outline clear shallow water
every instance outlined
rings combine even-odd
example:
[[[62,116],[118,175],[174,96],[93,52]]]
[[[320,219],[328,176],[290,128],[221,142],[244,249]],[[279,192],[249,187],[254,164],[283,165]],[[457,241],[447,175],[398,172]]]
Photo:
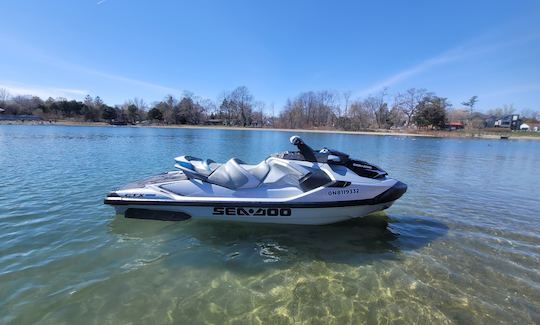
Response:
[[[172,169],[173,157],[184,153],[222,161],[234,155],[254,164],[273,152],[289,149],[288,137],[293,133],[262,131],[39,126],[0,126],[0,323],[233,323],[413,323],[489,323],[493,322],[540,323],[540,142],[315,134],[301,134],[314,147],[326,145],[374,163],[409,185],[409,192],[388,211],[389,224],[387,228],[360,221],[321,227],[307,227],[195,222],[180,223],[123,219],[102,203],[105,194],[113,188],[133,180]]]

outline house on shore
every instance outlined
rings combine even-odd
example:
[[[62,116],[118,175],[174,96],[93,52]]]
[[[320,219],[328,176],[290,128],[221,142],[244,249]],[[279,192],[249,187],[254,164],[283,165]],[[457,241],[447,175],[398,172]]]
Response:
[[[495,121],[495,127],[508,128],[512,130],[517,130],[521,124],[521,121],[518,114],[512,114],[503,117]]]
[[[525,123],[521,124],[519,129],[522,131],[532,131],[536,132],[540,131],[540,123],[536,122],[527,122],[529,123]]]
[[[209,125],[220,126],[225,125],[224,120],[222,119],[211,118],[211,119],[206,120],[205,124]]]
[[[460,121],[452,121],[445,123],[445,129],[448,130],[452,131],[453,130],[457,130],[464,129],[464,123]]]
[[[486,127],[491,128],[489,127],[502,128],[507,128],[513,130],[518,130],[522,122],[519,115],[517,114],[511,114],[499,118],[491,117],[487,119],[486,120]]]

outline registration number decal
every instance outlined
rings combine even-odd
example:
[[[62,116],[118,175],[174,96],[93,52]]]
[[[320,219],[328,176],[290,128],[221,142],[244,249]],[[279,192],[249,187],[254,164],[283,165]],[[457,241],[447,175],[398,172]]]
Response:
[[[354,194],[358,194],[359,193],[359,189],[358,188],[354,188],[352,189],[344,189],[330,190],[328,193],[329,196],[342,195]]]

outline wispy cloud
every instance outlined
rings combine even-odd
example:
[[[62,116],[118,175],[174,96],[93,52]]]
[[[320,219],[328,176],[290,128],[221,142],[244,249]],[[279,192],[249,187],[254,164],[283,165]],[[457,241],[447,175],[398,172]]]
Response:
[[[442,65],[472,57],[496,51],[502,49],[537,40],[540,38],[540,34],[534,33],[517,39],[507,40],[496,42],[490,42],[484,43],[474,40],[457,47],[451,49],[439,55],[423,61],[416,65],[409,67],[367,87],[358,91],[356,95],[364,96],[398,84],[420,74]]]
[[[135,85],[154,90],[161,92],[165,94],[176,93],[180,90],[171,87],[165,86],[158,84],[136,79],[131,78],[116,74],[106,72],[77,65],[70,64],[66,62],[63,62],[62,65],[69,70],[75,71],[97,76],[103,78],[124,83]]]
[[[41,86],[24,86],[17,84],[2,82],[0,82],[0,87],[5,89],[12,95],[31,95],[38,96],[42,98],[46,98],[51,97],[55,98],[60,97],[72,98],[75,97],[81,97],[89,93],[87,90],[81,89],[61,88],[57,88]]]
[[[107,1],[108,0],[98,0],[97,3],[97,5],[100,5]]]
[[[440,56],[429,59],[416,65],[403,70],[387,78],[359,91],[358,90],[358,95],[363,96],[376,92],[399,83],[430,69],[430,68],[457,60],[459,56],[445,54]]]
[[[16,39],[0,34],[0,39],[5,46],[4,49],[22,55],[46,65],[64,70],[76,74],[90,75],[105,79],[139,87],[165,94],[175,93],[179,92],[180,88],[175,88],[122,75],[111,72],[102,71],[102,70],[70,62],[68,60],[64,60],[57,56],[53,56],[45,54],[45,51],[36,48],[18,39]],[[46,88],[49,89],[56,89],[54,88]]]

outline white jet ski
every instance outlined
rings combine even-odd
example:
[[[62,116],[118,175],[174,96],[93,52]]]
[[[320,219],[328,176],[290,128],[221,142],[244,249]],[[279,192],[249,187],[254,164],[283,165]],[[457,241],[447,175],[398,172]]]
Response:
[[[299,150],[273,154],[257,165],[249,165],[234,157],[223,164],[188,156],[175,157],[177,170],[148,178],[125,186],[108,194],[104,202],[115,207],[117,213],[129,218],[168,220],[204,219],[209,220],[291,224],[305,224],[316,225],[329,224],[360,217],[388,208],[406,192],[407,185],[389,177],[385,171],[367,162],[350,158],[347,154],[330,149],[313,150],[298,137],[293,135],[290,140]]]

